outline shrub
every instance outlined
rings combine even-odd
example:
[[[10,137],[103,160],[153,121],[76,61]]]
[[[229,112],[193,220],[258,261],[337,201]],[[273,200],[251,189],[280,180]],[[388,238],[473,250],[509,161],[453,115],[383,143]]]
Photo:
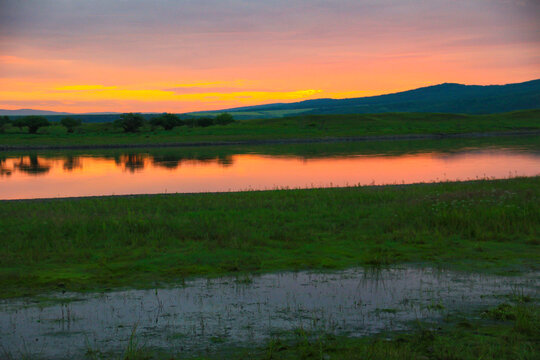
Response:
[[[120,127],[126,132],[136,132],[144,123],[144,118],[142,115],[134,113],[121,114],[119,119],[115,121],[114,125]]]
[[[22,128],[26,126],[26,124],[23,117],[19,117],[12,121],[12,126],[17,127],[22,131]]]
[[[8,116],[0,116],[0,133],[4,132],[7,125],[11,123],[11,122]]]
[[[75,127],[77,127],[81,125],[81,121],[80,119],[76,119],[72,117],[63,117],[60,122],[62,126],[64,126],[67,130],[68,133],[73,133]]]
[[[214,124],[214,120],[213,118],[205,117],[201,117],[203,118],[198,118],[196,121],[196,126],[202,127],[206,127],[210,126]]]
[[[226,125],[235,121],[232,115],[228,113],[222,113],[215,118],[215,123],[219,125]]]
[[[170,130],[174,128],[176,126],[180,126],[185,125],[184,121],[180,119],[177,115],[169,113],[165,113],[165,114],[160,115],[152,119],[150,122],[152,126],[161,126],[166,130]]]

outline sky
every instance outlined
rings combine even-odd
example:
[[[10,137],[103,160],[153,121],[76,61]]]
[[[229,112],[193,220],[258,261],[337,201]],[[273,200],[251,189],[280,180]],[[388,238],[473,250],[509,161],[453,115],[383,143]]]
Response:
[[[72,112],[190,112],[278,102],[290,102],[318,98],[342,98],[377,95],[447,82],[484,85],[512,83],[540,79],[540,0],[172,0],[0,0],[0,109],[26,108]]]

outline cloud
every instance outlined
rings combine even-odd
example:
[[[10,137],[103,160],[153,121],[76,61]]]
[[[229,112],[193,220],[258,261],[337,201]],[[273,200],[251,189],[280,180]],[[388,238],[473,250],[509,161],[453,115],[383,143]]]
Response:
[[[91,85],[68,85],[66,86],[62,86],[55,88],[55,90],[64,91],[83,91],[108,90],[112,90],[118,88],[115,86]]]

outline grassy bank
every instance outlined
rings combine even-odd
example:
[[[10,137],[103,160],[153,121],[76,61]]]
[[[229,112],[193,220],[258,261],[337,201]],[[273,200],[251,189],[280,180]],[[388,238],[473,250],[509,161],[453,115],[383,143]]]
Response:
[[[290,156],[301,157],[306,159],[328,157],[335,157],[357,155],[398,155],[431,152],[451,154],[473,149],[487,150],[492,149],[514,149],[518,151],[535,152],[540,151],[540,135],[532,136],[511,136],[493,137],[432,139],[391,141],[329,142],[325,143],[262,145],[243,146],[235,145],[225,146],[175,147],[129,149],[53,150],[29,150],[9,151],[0,153],[0,165],[7,158],[32,155],[38,155],[42,158],[49,158],[89,156],[118,159],[122,156],[133,154],[146,154],[151,157],[157,162],[162,161],[203,160],[226,159],[239,154],[257,154],[277,156]]]
[[[0,291],[2,298],[59,289],[88,290],[128,286],[142,287],[180,280],[188,276],[303,269],[333,269],[360,265],[377,266],[403,262],[415,262],[474,271],[511,272],[538,268],[537,256],[540,234],[540,177],[505,180],[396,186],[183,195],[163,195],[35,201],[0,202]]]
[[[226,125],[217,125],[206,127],[195,127],[181,126],[167,132],[161,128],[153,129],[147,124],[136,133],[123,133],[121,129],[114,127],[112,123],[98,123],[84,124],[73,133],[67,133],[66,129],[58,124],[40,129],[37,134],[29,134],[15,127],[8,127],[4,133],[0,133],[0,145],[9,146],[40,146],[99,145],[154,144],[194,142],[241,141],[281,139],[296,139],[338,137],[373,136],[415,134],[449,134],[479,132],[498,132],[522,130],[540,130],[540,110],[528,110],[501,114],[479,115],[410,113],[362,114],[338,115],[309,115],[272,119],[239,121]]]

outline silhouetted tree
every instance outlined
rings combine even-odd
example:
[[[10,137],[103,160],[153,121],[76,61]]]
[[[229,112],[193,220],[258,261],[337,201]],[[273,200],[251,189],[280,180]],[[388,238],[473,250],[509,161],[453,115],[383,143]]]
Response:
[[[75,128],[81,125],[81,121],[82,120],[71,117],[63,117],[60,122],[62,126],[64,126],[67,130],[68,133],[73,133]]]
[[[12,121],[12,126],[17,127],[22,131],[23,127],[27,126],[26,125],[26,123],[23,117],[17,117],[16,119]]]
[[[134,113],[128,113],[120,115],[119,119],[115,121],[115,125],[119,127],[123,128],[124,132],[136,132],[144,123],[144,118],[142,115]]]
[[[232,115],[228,113],[222,113],[215,118],[215,123],[221,125],[226,125],[235,121]]]
[[[43,116],[31,115],[23,117],[23,118],[19,120],[22,122],[22,126],[17,125],[14,125],[19,127],[26,126],[28,127],[28,132],[32,134],[33,134],[37,133],[38,129],[42,127],[46,127],[50,125],[49,121],[44,117]]]
[[[175,126],[179,126],[184,125],[184,123],[177,115],[169,113],[165,113],[154,118],[150,121],[151,125],[156,126],[161,126],[166,130],[170,130],[174,128]]]

